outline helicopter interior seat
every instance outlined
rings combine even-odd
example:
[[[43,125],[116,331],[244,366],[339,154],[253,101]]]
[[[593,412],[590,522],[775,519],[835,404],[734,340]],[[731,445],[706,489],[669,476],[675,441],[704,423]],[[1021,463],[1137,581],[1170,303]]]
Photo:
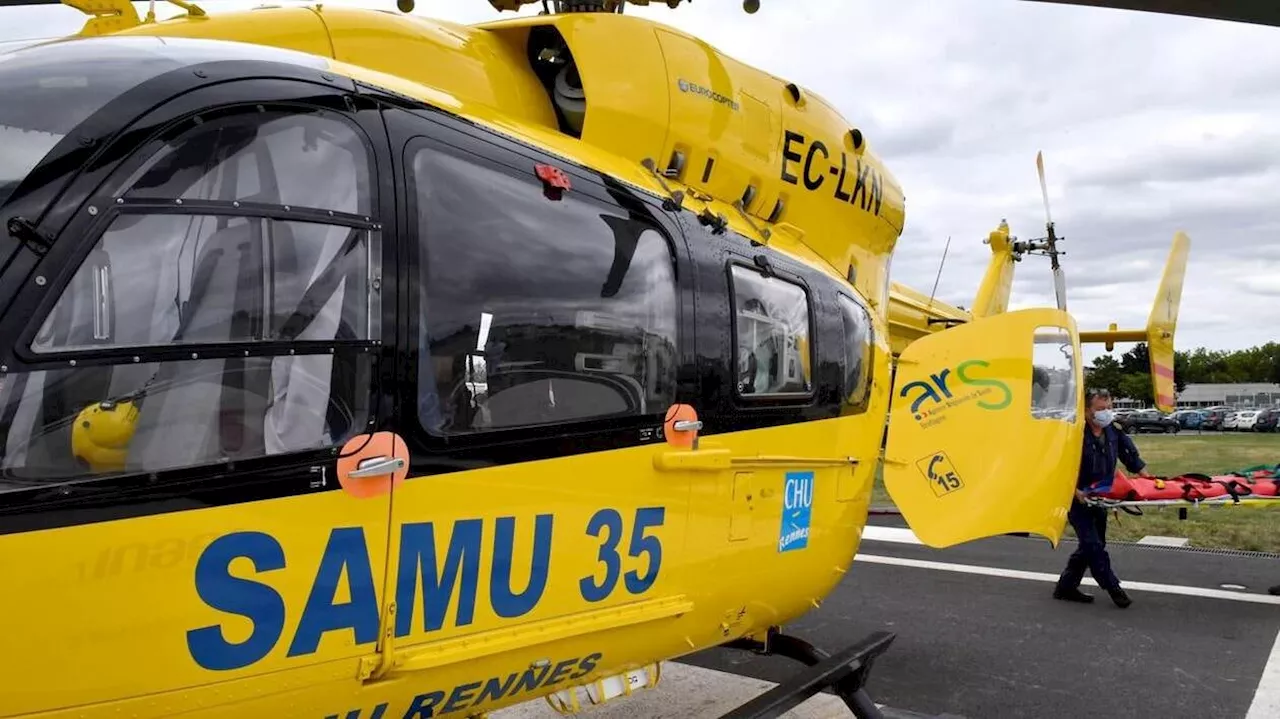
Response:
[[[347,355],[329,354],[313,354],[272,359],[272,393],[264,427],[267,453],[273,453],[319,447],[338,442],[347,437],[357,413],[357,368]],[[283,297],[277,289],[276,300],[279,307],[294,308],[280,323],[276,335],[282,341],[343,341],[360,339],[355,328],[360,324],[359,316],[366,311],[364,287],[367,283],[367,272],[359,242],[366,234],[362,230],[332,227],[314,260],[297,263],[301,253],[290,253],[297,264],[290,274],[294,287],[290,297]]]
[[[533,311],[508,334],[495,322],[486,347],[486,357],[489,363],[488,396],[485,401],[486,414],[473,420],[472,428],[482,428],[476,422],[487,421],[486,427],[514,427],[567,422],[586,418],[626,413],[632,409],[629,397],[642,403],[642,392],[625,386],[625,380],[605,373],[583,373],[575,364],[576,353],[555,351],[582,345],[583,341],[566,336],[567,329],[559,329],[553,334],[526,331],[531,327],[555,327],[552,317]]]
[[[202,463],[225,456],[231,458],[261,454],[261,418],[265,412],[265,390],[269,381],[260,358],[203,359],[163,363],[150,380],[150,390],[143,399],[126,465],[132,471],[151,471]],[[174,342],[226,343],[253,335],[254,310],[261,308],[261,224],[240,220],[215,231],[201,246],[193,263],[189,296],[183,308]]]
[[[153,383],[165,389],[144,400],[129,457],[131,469],[149,471],[226,458],[253,457],[324,446],[347,433],[354,413],[345,399],[355,397],[354,368],[328,354],[238,358],[169,363],[161,367]],[[286,223],[271,223],[272,303],[278,311],[274,316],[264,313],[262,225],[254,221],[228,225],[209,236],[196,260],[191,292],[177,339],[189,342],[224,342],[267,334],[277,340],[355,339],[354,317],[362,308],[360,293],[348,289],[359,286],[365,269],[355,248],[362,232],[340,228],[343,242],[325,259],[318,252],[302,261],[296,249],[302,244]],[[270,327],[254,327],[261,317]],[[332,235],[326,245],[335,245]]]

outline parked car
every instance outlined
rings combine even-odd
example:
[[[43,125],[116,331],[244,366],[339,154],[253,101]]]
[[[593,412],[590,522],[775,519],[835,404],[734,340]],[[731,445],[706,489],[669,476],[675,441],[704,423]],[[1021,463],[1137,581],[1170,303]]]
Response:
[[[1204,417],[1200,426],[1200,430],[1212,430],[1219,431],[1223,429],[1223,422],[1228,411],[1222,408],[1207,408],[1200,411]]]
[[[1179,420],[1155,410],[1140,410],[1131,413],[1122,419],[1117,418],[1116,423],[1121,430],[1127,433],[1154,432],[1175,433],[1181,430],[1181,426]]]
[[[1201,411],[1193,409],[1182,410],[1176,411],[1170,416],[1178,421],[1182,429],[1200,429],[1205,417]]]
[[[1280,424],[1280,408],[1270,408],[1261,410],[1253,426],[1254,431],[1263,432],[1275,432]]]
[[[1236,413],[1235,428],[1240,431],[1252,431],[1258,418],[1261,413],[1260,411],[1251,409],[1242,411]]]

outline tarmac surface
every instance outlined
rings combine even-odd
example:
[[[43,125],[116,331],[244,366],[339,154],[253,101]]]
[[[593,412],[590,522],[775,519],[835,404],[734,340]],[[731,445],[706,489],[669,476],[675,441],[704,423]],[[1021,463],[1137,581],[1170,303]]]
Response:
[[[1280,556],[1243,553],[1226,553],[1110,543],[1113,565],[1134,603],[1121,611],[1087,577],[1083,589],[1096,597],[1089,606],[1052,600],[1053,582],[1076,545],[1065,540],[1056,551],[1040,538],[1000,537],[937,551],[918,544],[911,533],[893,520],[876,517],[844,582],[816,610],[783,630],[833,652],[881,629],[897,633],[894,642],[873,666],[866,689],[891,717],[903,712],[975,719],[986,717],[1213,717],[1227,719],[1280,719],[1280,597],[1267,595],[1267,587],[1280,583]],[[660,686],[586,712],[583,717],[717,717],[798,671],[799,663],[717,648],[665,664]],[[799,719],[853,717],[833,695],[818,695],[787,716]],[[556,715],[541,701],[541,710],[498,712],[493,719]]]
[[[1113,566],[1134,602],[1122,611],[1094,586],[1095,603],[1084,605],[1052,600],[1053,581],[860,561],[872,556],[1035,572],[1057,576],[1076,544],[1065,540],[1056,551],[1040,539],[1001,537],[939,551],[907,542],[866,539],[847,578],[824,604],[786,630],[832,650],[882,628],[898,633],[893,645],[875,664],[866,688],[877,703],[927,714],[950,713],[968,717],[1247,717],[1280,631],[1280,598],[1265,594],[1269,585],[1280,584],[1280,557],[1234,555],[1134,545],[1110,544]],[[715,649],[686,659],[691,664],[779,682],[796,670],[784,661]],[[1139,588],[1136,582],[1173,585],[1275,602],[1260,603],[1216,596],[1189,596]],[[1258,716],[1280,717],[1280,703],[1271,710]],[[1280,688],[1264,686],[1264,701]],[[1245,591],[1223,589],[1223,585],[1245,586]]]

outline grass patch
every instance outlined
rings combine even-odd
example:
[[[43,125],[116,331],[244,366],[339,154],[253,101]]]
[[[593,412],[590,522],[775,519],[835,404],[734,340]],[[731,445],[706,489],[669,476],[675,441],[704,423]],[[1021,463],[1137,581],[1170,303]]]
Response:
[[[1190,546],[1280,553],[1280,506],[1234,506],[1228,505],[1193,507],[1188,504],[1188,519],[1179,520],[1177,506],[1166,508],[1144,508],[1144,516],[1135,516],[1122,512],[1113,515],[1108,531],[1108,540],[1135,541],[1150,534],[1188,538]],[[1134,440],[1151,473],[1161,477],[1190,472],[1220,474],[1254,465],[1280,463],[1280,433],[1206,433],[1199,435],[1193,431],[1175,435],[1136,435]],[[892,505],[879,474],[873,492],[873,505]],[[1065,537],[1074,536],[1068,525]]]

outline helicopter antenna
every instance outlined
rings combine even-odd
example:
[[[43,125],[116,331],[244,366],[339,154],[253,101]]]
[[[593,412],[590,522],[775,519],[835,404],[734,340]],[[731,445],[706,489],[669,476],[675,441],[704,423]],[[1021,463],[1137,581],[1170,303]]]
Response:
[[[933,288],[930,295],[929,306],[932,307],[936,292],[945,263],[951,240],[951,236],[949,235],[946,243]]]

